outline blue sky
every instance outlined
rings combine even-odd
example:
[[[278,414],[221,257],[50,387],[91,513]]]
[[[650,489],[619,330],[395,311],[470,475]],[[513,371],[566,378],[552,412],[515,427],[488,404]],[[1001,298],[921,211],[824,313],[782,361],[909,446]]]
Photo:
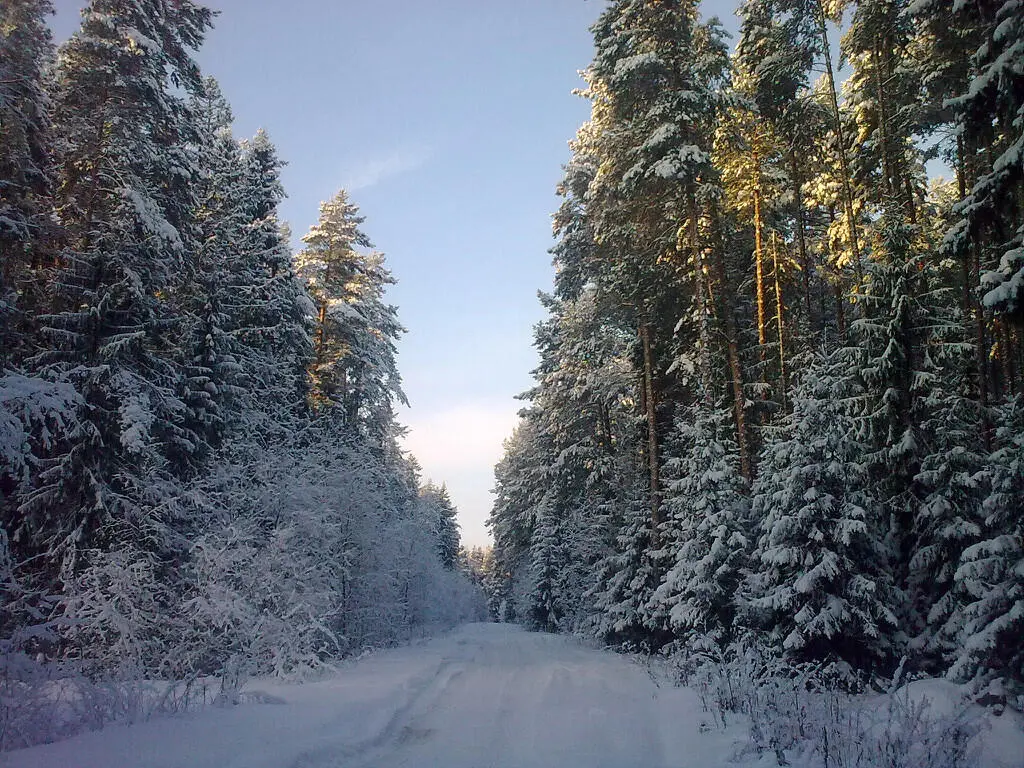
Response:
[[[574,130],[589,116],[586,101],[570,94],[591,57],[590,25],[606,5],[600,0],[395,0],[208,0],[221,13],[198,58],[205,72],[217,77],[233,107],[239,137],[265,127],[287,164],[282,177],[289,197],[281,209],[297,241],[317,219],[319,203],[345,186],[366,217],[364,229],[385,256],[398,282],[388,293],[408,331],[400,345],[399,364],[411,404],[398,418],[411,429],[406,443],[422,464],[425,478],[446,483],[459,510],[464,544],[487,544],[484,522],[490,509],[494,467],[521,405],[513,396],[529,387],[536,356],[531,344],[532,325],[542,317],[535,292],[551,287],[551,215],[558,203],[554,193]],[[62,41],[74,31],[84,0],[56,0],[55,36]],[[704,4],[734,29],[730,1]]]

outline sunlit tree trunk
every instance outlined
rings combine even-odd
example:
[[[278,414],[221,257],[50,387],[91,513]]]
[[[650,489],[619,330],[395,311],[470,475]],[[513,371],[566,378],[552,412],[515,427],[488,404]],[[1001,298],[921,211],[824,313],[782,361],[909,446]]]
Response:
[[[784,410],[786,401],[787,381],[785,347],[784,306],[782,297],[777,243],[776,234],[773,230],[771,237],[776,313],[778,341],[780,397]]]
[[[809,325],[813,329],[814,325],[813,320],[810,279],[811,273],[811,265],[806,242],[806,229],[801,176],[799,170],[795,148],[791,148],[789,152],[795,206],[797,219],[796,234],[803,280],[803,289],[805,305]]]
[[[698,216],[695,197],[691,190],[688,196],[689,213],[688,238],[688,246],[693,259],[696,278],[696,292],[698,299],[699,318],[698,322],[699,362],[701,380],[705,402],[709,405],[713,402],[714,385],[710,358],[711,342],[710,321],[713,303],[704,257],[698,243]]]
[[[765,295],[763,261],[763,231],[761,196],[760,171],[760,157],[755,146],[752,150],[754,169],[753,203],[754,221],[755,249],[755,266],[758,342],[761,349],[762,362],[765,354],[764,348],[767,343]]]
[[[857,225],[854,216],[854,205],[849,164],[847,156],[845,135],[843,130],[831,57],[831,51],[827,33],[826,18],[822,0],[817,0],[818,22],[821,39],[830,103],[832,110],[837,139],[843,195],[843,200],[849,237],[857,279],[859,283],[863,283],[863,268],[861,262]]]
[[[730,292],[725,266],[723,234],[717,225],[712,247],[716,281],[719,286],[722,306],[721,313],[725,333],[726,347],[734,404],[734,416],[737,432],[737,443],[740,455],[741,473],[748,482],[753,479],[753,468],[745,409],[744,380],[738,340],[739,336],[736,320],[734,315],[733,298]]]

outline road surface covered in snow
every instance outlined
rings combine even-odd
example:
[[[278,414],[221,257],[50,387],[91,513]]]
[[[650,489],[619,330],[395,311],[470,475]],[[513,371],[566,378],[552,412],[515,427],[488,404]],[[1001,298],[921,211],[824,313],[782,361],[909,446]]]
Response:
[[[240,704],[87,733],[58,743],[0,755],[0,768],[458,768],[765,768],[778,765],[771,751],[754,752],[749,747],[744,719],[730,714],[728,729],[704,711],[695,691],[658,683],[644,666],[627,657],[586,647],[568,637],[528,632],[507,624],[472,624],[435,639],[377,653],[349,663],[327,680],[299,685],[253,682]],[[1024,720],[1008,712],[1000,718],[986,718],[983,768],[1018,768],[1024,751]],[[942,680],[912,682],[913,698],[925,691],[940,711],[956,699],[956,687]],[[878,756],[864,765],[889,765]],[[868,710],[886,711],[883,701]]]
[[[18,768],[319,768],[387,768],[403,766],[458,768],[521,768],[579,766],[616,768],[709,767],[729,764],[739,733],[700,732],[700,705],[693,691],[658,685],[643,667],[620,655],[584,647],[570,638],[529,632],[506,624],[473,624],[432,640],[376,654],[351,665],[330,680],[303,685],[261,686],[251,703],[83,734],[67,741],[0,756],[0,764]],[[277,697],[284,703],[258,703]]]

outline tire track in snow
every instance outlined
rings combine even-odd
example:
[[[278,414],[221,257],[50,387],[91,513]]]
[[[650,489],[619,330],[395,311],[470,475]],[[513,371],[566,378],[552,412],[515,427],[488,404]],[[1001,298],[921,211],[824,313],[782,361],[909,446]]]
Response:
[[[360,760],[372,753],[393,744],[398,744],[409,740],[411,734],[408,723],[414,710],[426,699],[434,699],[442,695],[452,681],[464,672],[461,668],[453,667],[454,659],[443,658],[426,681],[418,681],[411,687],[411,693],[405,702],[395,710],[379,733],[355,744],[340,745],[325,745],[301,754],[289,768],[351,768],[353,760]]]
[[[722,768],[735,753],[732,733],[699,733],[700,700],[692,690],[656,686],[645,668],[617,655],[586,647],[568,637],[531,633],[509,625],[469,625],[428,641],[386,651],[354,663],[328,679],[300,686],[274,688],[288,704],[278,707],[244,706],[108,729],[1,757],[15,768],[385,768]]]
[[[389,738],[345,768],[536,768],[550,766],[585,766],[592,768],[662,768],[667,765],[662,703],[646,672],[621,657],[583,648],[569,638],[524,632],[513,628],[485,627],[464,630],[474,632],[479,640],[473,657],[459,660],[463,673],[407,709]],[[671,723],[672,731],[696,731],[695,724]]]

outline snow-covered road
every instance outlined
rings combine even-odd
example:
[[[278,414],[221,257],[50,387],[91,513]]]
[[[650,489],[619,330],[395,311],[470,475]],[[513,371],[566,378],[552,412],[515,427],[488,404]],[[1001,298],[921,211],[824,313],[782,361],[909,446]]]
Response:
[[[641,667],[613,654],[587,649],[564,637],[525,632],[510,625],[467,626],[456,635],[430,647],[442,653],[434,675],[417,688],[407,704],[371,746],[344,764],[385,768],[404,766],[445,766],[449,768],[552,766],[656,767],[710,764],[705,759],[690,761],[683,758],[698,742],[698,723],[691,718],[680,720],[679,714],[692,712],[696,705],[692,692],[658,687]],[[313,768],[341,765],[334,756],[310,754],[297,765]]]
[[[509,624],[473,624],[433,640],[377,654],[355,663],[330,680],[301,686],[262,686],[262,690],[285,703],[251,703],[80,735],[68,741],[0,756],[0,764],[16,768],[393,768],[399,766],[463,768],[605,767],[610,768],[708,768],[728,764],[736,735],[716,730],[700,733],[700,706],[693,691],[658,685],[641,666],[613,653],[589,649],[566,637],[526,632]]]

